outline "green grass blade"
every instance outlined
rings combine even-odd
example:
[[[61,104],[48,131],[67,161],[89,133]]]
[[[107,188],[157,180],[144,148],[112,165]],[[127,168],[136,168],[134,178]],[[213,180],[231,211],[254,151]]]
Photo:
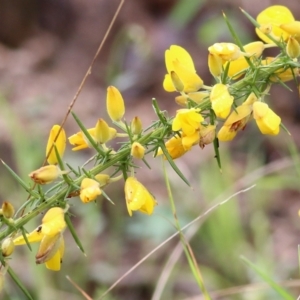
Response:
[[[282,297],[282,299],[289,300],[293,300],[296,298],[290,294],[284,289],[281,287],[266,274],[261,271],[258,267],[246,258],[243,256],[241,256],[241,259],[253,270],[267,283]]]

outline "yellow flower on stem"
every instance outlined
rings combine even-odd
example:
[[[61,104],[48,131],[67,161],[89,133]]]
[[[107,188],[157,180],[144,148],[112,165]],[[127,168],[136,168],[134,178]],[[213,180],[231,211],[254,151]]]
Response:
[[[217,57],[221,58],[223,62],[229,61],[233,61],[239,58],[240,58],[241,55],[245,55],[243,53],[238,46],[232,43],[215,43],[215,44],[209,47],[208,49],[209,53],[214,55]]]
[[[165,143],[165,146],[168,152],[172,159],[176,159],[182,156],[191,149],[192,146],[198,143],[200,137],[199,136],[199,131],[197,131],[192,135],[187,137],[182,134],[182,136],[178,136],[178,135],[174,136]],[[163,152],[161,148],[159,148],[156,156],[159,156],[163,154]],[[166,157],[163,158],[166,159]]]
[[[281,118],[271,110],[267,104],[262,102],[255,102],[253,105],[253,116],[262,134],[275,135],[279,133],[281,121]]]
[[[66,135],[64,129],[62,128],[58,125],[54,125],[51,130],[46,148],[46,152],[47,160],[49,164],[56,164],[59,162],[58,161],[54,147],[54,143],[60,156],[61,158],[63,155],[65,150],[66,142]],[[51,148],[51,152],[49,154],[49,152]],[[58,136],[58,134],[59,130],[60,132]],[[54,142],[55,138],[57,140]]]
[[[172,45],[165,53],[165,61],[168,74],[166,74],[164,79],[163,86],[167,92],[171,92],[176,91],[176,88],[179,88],[186,93],[198,91],[203,85],[203,80],[197,75],[195,70],[194,63],[190,55],[185,49],[181,47],[176,45]],[[176,86],[173,85],[175,81]]]
[[[90,147],[88,139],[86,137],[82,131],[80,131],[73,135],[68,138],[70,144],[76,147],[72,148],[72,151],[76,151],[88,148]],[[87,129],[87,130],[90,135],[95,141],[96,142],[98,142],[97,139],[103,140],[103,137],[96,137],[96,128],[89,128],[91,129]],[[111,127],[109,127],[109,136],[107,141],[111,140],[117,136],[117,132],[115,128]],[[98,123],[97,121],[96,127]]]
[[[137,135],[141,134],[141,133],[143,129],[142,122],[140,118],[141,117],[135,116],[137,117],[134,117],[131,123],[131,130],[132,134]]]
[[[57,179],[60,175],[68,173],[66,172],[68,171],[63,171],[56,165],[46,165],[48,166],[44,166],[32,172],[28,175],[35,183],[43,185],[44,184],[48,184],[52,182]]]
[[[193,135],[196,131],[198,131],[200,127],[200,123],[204,120],[201,114],[200,113],[200,109],[197,109],[193,108],[191,109],[181,109],[177,110],[177,112],[172,124],[172,129],[173,131],[177,131],[182,130],[183,133],[187,136]]]
[[[236,136],[237,132],[244,129],[251,116],[252,110],[252,105],[240,105],[231,113],[219,131],[217,136],[220,141],[230,141]]]
[[[72,151],[76,151],[84,149],[89,147],[89,146],[88,142],[83,132],[80,131],[73,135],[68,138],[70,144],[76,147],[72,148]],[[89,128],[91,129],[87,129],[88,133],[95,139],[95,128]]]
[[[157,204],[157,203],[154,198],[149,192],[136,178],[132,177],[128,177],[126,180],[124,189],[127,208],[129,215],[132,216],[132,211],[139,211],[146,214],[151,215],[153,212],[154,208]]]
[[[228,76],[231,77],[236,80],[237,79],[245,73],[242,72],[247,70],[246,69],[250,66],[244,56],[240,56],[237,60],[231,61],[229,67],[228,72]],[[265,44],[259,41],[255,41],[257,42],[252,42],[248,44],[243,46],[244,49],[247,54],[251,57],[259,58],[262,54],[262,53],[265,48]],[[226,67],[226,65],[230,62],[226,62],[224,65],[224,70]]]
[[[98,119],[98,120],[95,127],[95,141],[100,144],[103,144],[110,140],[110,128],[106,122],[106,121],[102,119]]]
[[[223,84],[219,83],[214,85],[211,91],[210,98],[210,100],[212,104],[212,108],[214,111],[217,117],[225,119],[228,115],[230,113],[231,107],[233,103],[234,98],[229,94],[227,86]]]
[[[113,86],[109,86],[107,89],[107,93],[106,104],[108,114],[112,121],[118,122],[121,120],[125,113],[125,107],[123,98],[120,92],[117,88]]]
[[[88,178],[84,178],[81,183],[80,198],[83,203],[87,203],[95,200],[97,197],[98,196],[102,194],[102,192],[100,188],[100,183],[97,181],[93,179]]]
[[[267,8],[258,14],[256,21],[261,25],[261,28],[256,28],[256,33],[264,42],[274,44],[274,43],[270,38],[265,35],[265,33],[268,33],[277,40],[281,39],[286,40],[290,35],[289,33],[282,29],[281,25],[287,23],[293,22],[295,20],[293,15],[287,7],[279,5],[275,5]]]
[[[40,242],[39,250],[36,256],[36,263],[39,264],[45,263],[46,267],[51,270],[55,271],[59,271],[61,267],[62,259],[64,252],[64,240],[62,234],[66,227],[66,223],[64,219],[64,215],[65,211],[59,207],[55,207],[50,209],[49,209],[42,220],[42,224],[29,234],[26,234],[27,240],[30,243]],[[27,244],[23,236],[19,236],[13,240],[15,245],[22,245]]]
[[[300,22],[298,21],[291,21],[293,22],[281,24],[280,27],[283,30],[292,36],[299,42],[300,42]]]

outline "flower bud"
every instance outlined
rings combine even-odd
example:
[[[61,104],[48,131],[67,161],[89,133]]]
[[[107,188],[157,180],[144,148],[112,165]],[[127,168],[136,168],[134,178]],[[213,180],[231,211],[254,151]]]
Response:
[[[140,143],[136,142],[135,141],[132,145],[131,150],[131,155],[135,158],[141,159],[143,158],[145,153],[145,149]]]
[[[97,123],[95,127],[95,141],[100,144],[103,144],[107,142],[110,138],[110,132],[108,124],[102,119],[98,119]]]
[[[8,219],[13,217],[13,216],[15,212],[15,210],[13,206],[10,202],[5,201],[4,203],[3,201],[2,208],[2,215],[6,218]]]
[[[51,130],[50,133],[48,140],[46,151],[47,160],[49,164],[57,164],[58,162],[57,155],[56,157],[56,152],[53,145],[55,144],[55,145],[59,154],[61,158],[62,157],[64,153],[66,144],[66,135],[64,129],[62,128],[58,125],[54,125]],[[59,136],[57,136],[59,131],[60,131]],[[49,152],[51,148],[51,152],[49,154]],[[55,138],[57,140],[54,142]]]
[[[12,238],[5,238],[7,239],[3,240],[1,248],[2,254],[4,257],[8,257],[9,256],[13,253],[15,246],[13,241]]]
[[[143,129],[141,119],[137,116],[135,117],[134,117],[131,123],[131,130],[134,135],[139,135],[142,131]]]
[[[123,98],[121,94],[117,88],[113,86],[109,86],[107,89],[107,95],[106,102],[107,110],[108,114],[112,121],[116,121],[117,122],[121,120],[125,112],[125,107]]]
[[[58,166],[54,165],[46,165],[48,166],[44,166],[30,173],[29,176],[34,182],[42,185],[43,184],[48,184],[52,182],[57,179],[60,175],[67,173],[66,171],[61,171]]]
[[[299,57],[300,53],[300,46],[298,42],[294,37],[290,36],[287,43],[286,47],[286,51],[289,57],[293,58],[291,59]]]

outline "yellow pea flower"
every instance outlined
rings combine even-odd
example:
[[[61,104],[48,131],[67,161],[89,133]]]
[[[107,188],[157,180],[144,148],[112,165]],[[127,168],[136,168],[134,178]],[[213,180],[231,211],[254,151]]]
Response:
[[[177,135],[168,140],[165,144],[165,146],[168,152],[172,159],[176,159],[182,156],[188,151],[192,148],[191,147],[199,141],[199,135],[196,131],[196,135],[193,135],[187,138],[188,137],[181,137]],[[157,156],[162,155],[163,153],[162,149],[160,148],[159,147],[157,154]]]
[[[128,177],[126,180],[124,189],[127,208],[129,215],[132,216],[132,211],[136,211],[138,210],[143,213],[150,215],[153,213],[154,208],[157,204],[157,203],[154,198],[144,186],[138,181],[133,177]]]
[[[199,131],[200,125],[200,123],[204,120],[201,114],[200,113],[200,109],[196,109],[192,108],[193,109],[181,109],[177,110],[177,112],[172,124],[172,129],[173,131],[177,131],[182,130],[183,133],[187,136],[193,135],[196,131]]]
[[[143,158],[145,153],[145,149],[140,143],[136,142],[134,142],[131,147],[131,155],[136,158],[141,159]]]
[[[55,143],[58,152],[61,158],[63,155],[65,150],[66,144],[66,135],[64,129],[62,128],[58,125],[54,125],[51,130],[46,148],[46,152],[47,160],[49,164],[57,164],[58,162],[55,150],[53,146],[54,142],[54,139],[57,137],[56,142]],[[60,131],[58,138],[57,136],[58,133],[60,129]],[[52,149],[49,155],[49,152],[52,146]]]
[[[100,183],[98,181],[88,178],[84,178],[81,183],[80,198],[83,203],[87,203],[95,200],[97,197],[98,196],[102,194],[100,187]]]
[[[228,76],[230,77],[234,77],[234,79],[238,79],[239,77],[243,75],[243,71],[247,71],[246,70],[249,66],[247,61],[243,55],[236,60],[232,61],[231,60],[228,71]],[[259,41],[255,41],[257,42],[252,42],[243,46],[243,47],[245,51],[250,57],[254,57],[259,58],[262,54],[263,51],[265,47],[264,43],[263,43]],[[225,68],[228,63],[227,61],[224,65],[224,70]]]
[[[242,55],[243,55],[239,47],[236,45],[232,43],[215,43],[215,44],[209,47],[208,50],[210,53],[222,59],[223,61],[224,62],[229,61],[233,61],[237,59]]]
[[[56,207],[49,209],[42,220],[42,224],[33,231],[26,235],[28,242],[31,243],[40,242],[40,246],[38,252],[36,256],[36,263],[39,264],[45,263],[46,267],[51,270],[55,271],[59,271],[61,267],[62,259],[64,252],[64,240],[62,234],[66,227],[66,223],[64,219],[64,215],[65,211],[59,207]],[[26,244],[25,238],[21,235],[13,240],[15,245],[22,245]]]
[[[83,132],[80,131],[73,135],[68,138],[70,144],[76,147],[72,148],[72,151],[76,151],[88,148],[90,147],[89,142]],[[109,127],[109,136],[107,141],[106,142],[116,137],[117,133],[117,131],[115,128],[111,127]],[[89,128],[87,130],[91,137],[97,142],[96,132],[96,128]],[[99,140],[99,135],[98,138]]]
[[[223,84],[219,83],[214,85],[211,91],[210,98],[210,100],[212,104],[212,108],[214,111],[217,117],[225,119],[229,114],[233,103],[234,98],[229,94],[227,86]]]
[[[252,105],[240,105],[231,113],[219,131],[217,136],[220,141],[230,141],[236,136],[237,132],[244,129],[251,116],[252,110]]]
[[[68,172],[66,171],[61,171],[59,167],[56,165],[46,165],[48,166],[44,166],[32,172],[28,175],[35,183],[43,185],[44,184],[48,184],[52,182],[57,179],[60,175],[65,174]]]
[[[267,8],[258,14],[256,21],[261,25],[260,29],[256,28],[256,33],[264,42],[274,44],[274,42],[264,34],[266,32],[264,28],[270,28],[267,30],[275,39],[281,39],[285,40],[291,35],[281,28],[281,24],[289,23],[295,21],[293,14],[291,12],[287,7],[279,5],[275,5]]]
[[[125,107],[123,98],[120,92],[117,88],[113,86],[109,86],[107,89],[107,93],[106,104],[108,114],[112,121],[118,122],[122,119],[125,113]]]
[[[72,151],[76,151],[84,149],[89,147],[88,141],[87,140],[84,134],[80,131],[73,135],[68,138],[70,144],[76,147],[72,148]],[[95,139],[95,128],[89,128],[91,129],[87,129],[88,133]]]
[[[280,25],[280,29],[284,30],[286,32],[290,35],[292,35],[299,43],[300,41],[300,22],[298,21],[291,21],[293,22],[285,23]]]
[[[255,102],[253,105],[253,116],[262,134],[277,135],[279,132],[280,128],[281,118],[276,114],[272,111],[266,103],[259,102]]]
[[[165,53],[165,61],[168,74],[166,74],[163,84],[164,89],[168,92],[176,91],[176,87],[174,85],[174,79],[178,84],[177,89],[180,84],[180,89],[185,92],[194,92],[199,90],[203,85],[203,80],[197,75],[195,70],[194,63],[190,55],[185,49],[181,47],[176,45],[172,45]],[[173,71],[172,77],[171,75]]]

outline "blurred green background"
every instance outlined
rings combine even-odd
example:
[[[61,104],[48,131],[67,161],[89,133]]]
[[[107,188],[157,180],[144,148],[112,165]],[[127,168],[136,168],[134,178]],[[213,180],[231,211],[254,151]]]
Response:
[[[173,191],[178,217],[182,226],[202,214],[210,207],[239,190],[257,184],[252,190],[233,199],[223,205],[186,231],[201,269],[205,284],[213,299],[283,299],[250,267],[240,257],[246,257],[268,276],[285,288],[296,298],[300,293],[298,250],[300,227],[298,213],[300,206],[299,124],[300,110],[297,85],[291,82],[292,93],[281,86],[273,87],[269,99],[270,105],[281,117],[292,136],[282,132],[276,137],[261,136],[253,121],[231,144],[220,144],[223,173],[219,172],[212,147],[208,146],[203,150],[196,148],[175,162],[191,183],[191,188],[185,185],[171,168],[167,167]],[[0,157],[26,181],[27,174],[42,165],[48,133],[53,123],[60,123],[93,57],[119,2],[115,0],[92,1],[0,0]],[[221,15],[224,10],[244,44],[257,39],[252,26],[240,12],[240,6],[253,16],[276,1],[154,0],[126,0],[121,12],[85,86],[73,109],[87,127],[92,127],[100,116],[108,120],[105,110],[106,85],[115,85],[122,91],[126,104],[126,119],[130,120],[136,115],[140,116],[146,128],[156,117],[151,110],[151,99],[155,96],[161,108],[173,115],[177,108],[174,101],[174,94],[168,94],[162,88],[162,81],[165,73],[164,52],[172,44],[181,45],[189,51],[194,59],[198,73],[207,85],[214,84],[207,69],[207,47],[216,42],[233,41]],[[172,215],[162,173],[161,160],[148,157],[151,170],[142,165],[136,176],[155,196],[159,204],[151,217],[136,213],[131,219],[127,214],[122,183],[117,183],[107,188],[106,192],[117,205],[113,205],[102,199],[84,206],[77,197],[71,200],[72,220],[85,248],[86,258],[78,249],[69,232],[65,231],[66,249],[62,270],[58,273],[49,271],[42,265],[35,265],[35,248],[32,253],[25,247],[18,247],[9,263],[35,299],[51,300],[64,298],[72,300],[84,299],[65,277],[69,276],[94,299],[98,299],[108,287],[148,253],[175,232]],[[174,299],[203,300],[176,237],[161,248],[121,282],[105,299],[111,300],[122,299]],[[0,172],[1,186],[0,199],[10,201],[18,208],[28,197],[2,166]],[[11,300],[27,299],[7,275],[0,299]],[[87,160],[93,152],[88,150],[74,153],[69,146],[63,160],[76,167]],[[290,0],[288,4],[296,19],[300,19],[300,8],[297,0]],[[65,127],[69,136],[79,130],[70,117]],[[38,217],[26,227],[29,232],[41,221]]]

